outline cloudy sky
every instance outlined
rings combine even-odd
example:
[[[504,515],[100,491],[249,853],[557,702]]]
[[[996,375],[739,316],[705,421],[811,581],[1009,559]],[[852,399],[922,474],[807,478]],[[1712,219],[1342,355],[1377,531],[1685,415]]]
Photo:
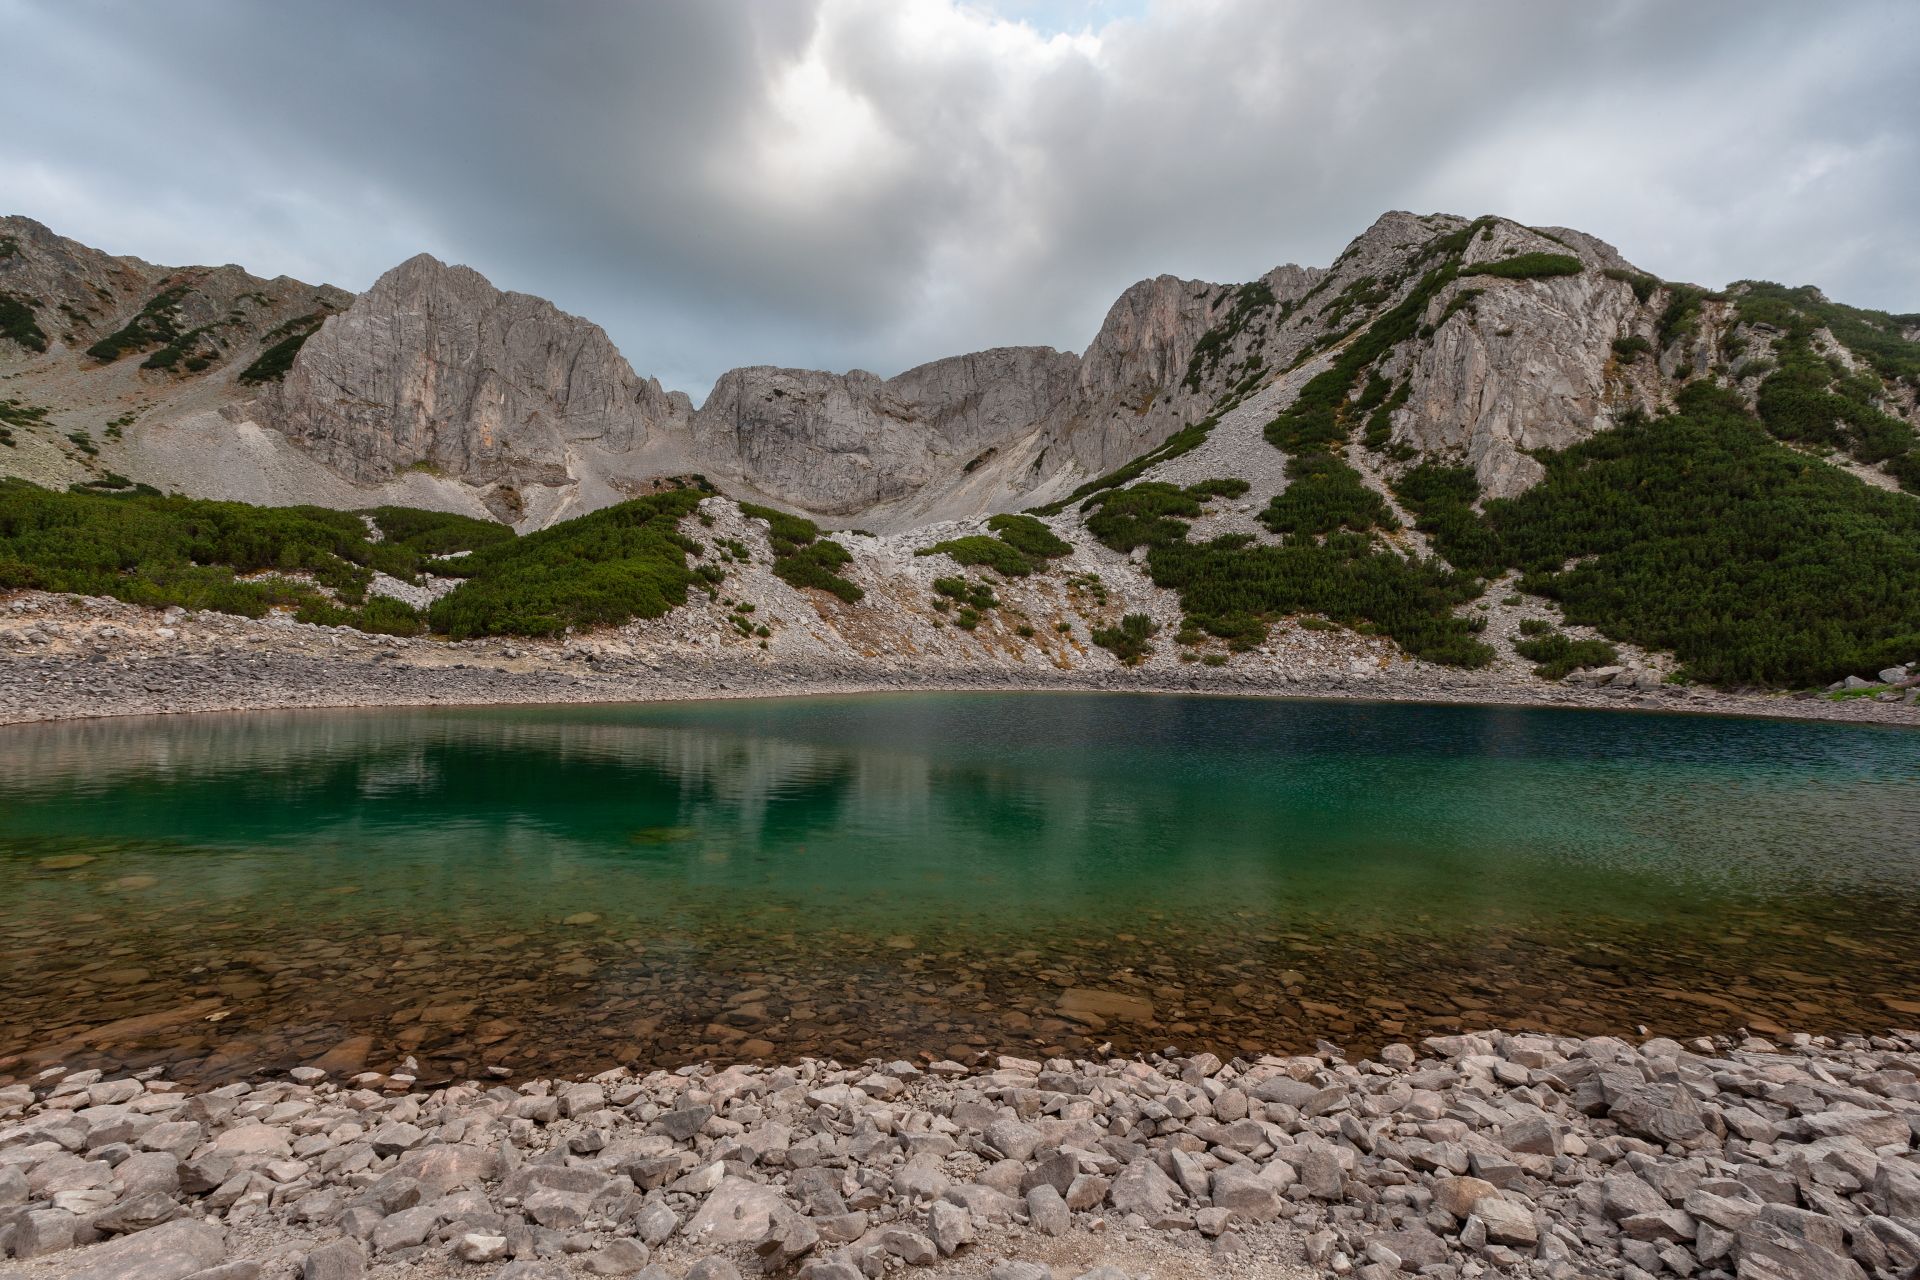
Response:
[[[1839,299],[1901,311],[1920,311],[1920,10],[1914,0],[1638,0],[1322,3],[1312,0],[595,0],[513,5],[482,0],[170,0],[0,0],[11,125],[0,132],[0,212],[23,212],[87,243],[168,263],[225,262],[358,288],[422,249],[601,322],[637,369],[700,396],[726,366],[768,363],[892,373],[929,358],[990,345],[1036,343],[1080,350],[1125,284],[1161,272],[1238,282],[1285,261],[1323,265],[1385,209],[1490,213],[1592,231],[1656,274],[1717,285],[1746,276],[1819,283]]]

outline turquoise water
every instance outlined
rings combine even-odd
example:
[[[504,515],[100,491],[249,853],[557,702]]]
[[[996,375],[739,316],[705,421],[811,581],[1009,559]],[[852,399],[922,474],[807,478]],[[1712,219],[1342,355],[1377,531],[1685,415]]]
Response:
[[[1887,1025],[1920,993],[1920,733],[1850,726],[1565,711],[1124,695],[931,694],[621,707],[294,713],[90,723],[0,730],[0,966],[0,1076],[63,1039],[63,1056],[233,1075],[364,1043],[369,1066],[389,1066],[407,1051],[448,1073],[753,1053],[1082,1048],[1104,1041],[1275,1047],[1324,1035],[1359,1044],[1489,1019],[1585,1032],[1656,1022],[1675,1031]],[[1152,1018],[1090,1017],[1060,993],[1081,986],[1136,994]],[[101,1024],[156,1015],[182,1022],[101,1032]]]

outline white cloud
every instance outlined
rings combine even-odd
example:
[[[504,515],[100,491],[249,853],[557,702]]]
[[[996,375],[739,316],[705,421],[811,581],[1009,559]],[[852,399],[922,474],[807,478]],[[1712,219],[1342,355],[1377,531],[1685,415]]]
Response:
[[[701,5],[534,8],[456,0],[279,7],[225,0],[131,7],[100,0],[0,0],[21,100],[54,105],[0,137],[0,202],[105,248],[168,261],[226,261],[364,288],[378,271],[424,247],[602,322],[638,368],[698,393],[728,364],[770,362],[879,370],[992,344],[1034,342],[1079,349],[1121,287],[1157,271],[1244,280],[1282,261],[1325,262],[1385,208],[1497,213],[1591,230],[1660,274],[1716,284],[1746,274],[1821,284],[1837,297],[1900,310],[1920,309],[1920,7],[1879,1],[1666,4],[1603,0],[1579,9],[1497,0],[1467,10],[1403,0],[1337,8],[1295,0],[709,0]]]

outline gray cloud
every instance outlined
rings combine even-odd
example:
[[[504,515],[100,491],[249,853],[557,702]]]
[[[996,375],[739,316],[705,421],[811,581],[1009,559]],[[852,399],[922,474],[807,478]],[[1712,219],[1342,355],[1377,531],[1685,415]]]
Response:
[[[170,262],[227,261],[363,289],[384,268],[423,248],[600,321],[639,369],[697,393],[733,363],[778,363],[881,371],[984,345],[1034,342],[1079,349],[1121,287],[1158,271],[1238,281],[1284,261],[1325,262],[1386,208],[1488,212],[1591,230],[1658,274],[1716,284],[1745,275],[1817,283],[1850,302],[1920,310],[1920,9],[1883,0],[1687,4],[1610,0],[1576,8],[1509,0],[1466,6],[1387,0],[1361,7],[1241,0],[1109,4],[1004,0],[997,12],[951,0],[704,0],[698,4],[503,5],[461,0],[344,0],[301,6],[194,0],[164,6],[82,0],[0,0],[12,94],[32,124],[0,133],[0,203],[103,248]]]

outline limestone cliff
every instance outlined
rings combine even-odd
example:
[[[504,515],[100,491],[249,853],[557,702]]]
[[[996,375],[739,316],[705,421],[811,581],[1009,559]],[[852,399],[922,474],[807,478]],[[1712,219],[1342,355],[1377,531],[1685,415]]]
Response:
[[[257,404],[254,415],[339,473],[362,482],[379,482],[411,467],[438,471],[476,486],[568,486],[577,447],[589,445],[615,454],[636,451],[659,429],[683,429],[691,408],[685,395],[669,395],[655,380],[637,377],[599,327],[529,295],[498,291],[478,273],[421,254],[386,273],[346,311],[328,319],[304,346],[286,378]]]

